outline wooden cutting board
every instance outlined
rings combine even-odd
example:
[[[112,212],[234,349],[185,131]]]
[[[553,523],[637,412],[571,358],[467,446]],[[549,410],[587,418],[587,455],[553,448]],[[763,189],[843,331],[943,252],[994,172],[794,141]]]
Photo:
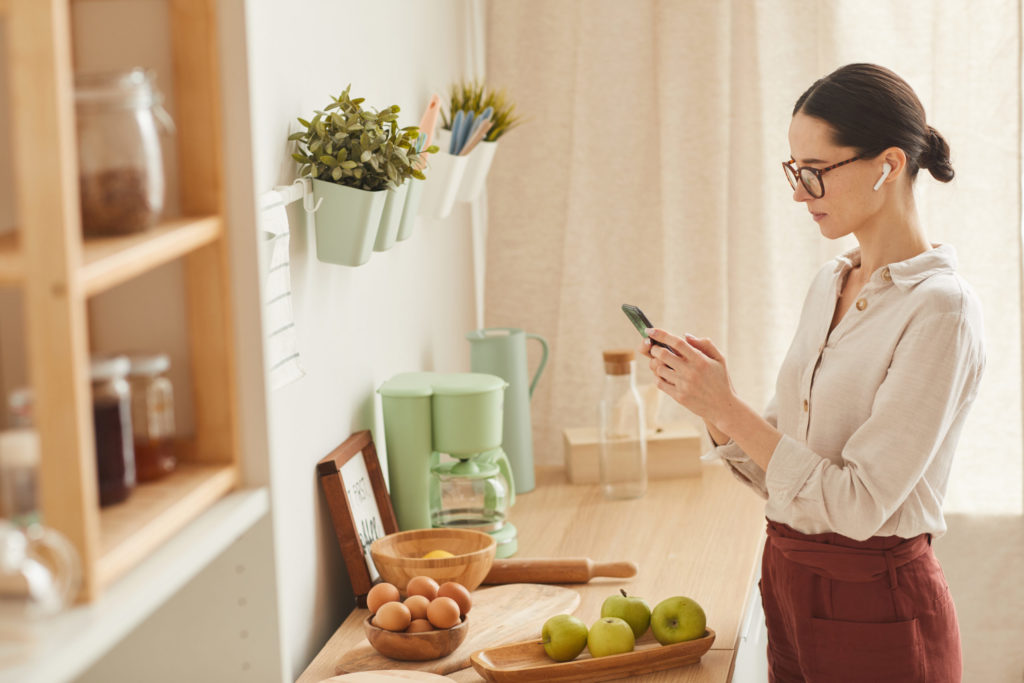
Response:
[[[404,662],[382,656],[365,640],[342,656],[335,669],[336,674],[386,669],[406,669],[445,674],[470,667],[470,655],[478,650],[500,644],[539,637],[544,622],[548,617],[561,613],[570,613],[580,604],[580,596],[576,591],[555,585],[527,584],[506,584],[476,590],[472,592],[473,605],[468,615],[469,631],[465,641],[451,654],[440,659],[422,662]]]
[[[451,681],[448,677],[417,671],[388,670],[386,671],[364,672],[340,675],[321,681],[321,683],[399,683],[403,681],[420,681],[424,683]]]

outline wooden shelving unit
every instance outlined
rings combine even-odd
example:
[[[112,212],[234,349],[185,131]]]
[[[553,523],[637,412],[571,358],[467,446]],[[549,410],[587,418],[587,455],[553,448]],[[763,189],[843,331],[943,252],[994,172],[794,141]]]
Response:
[[[82,599],[90,602],[237,486],[240,469],[233,330],[223,203],[215,0],[168,0],[174,75],[181,206],[186,218],[169,219],[146,233],[116,238],[82,240],[80,224],[69,0],[0,0],[0,15],[7,23],[13,153],[18,231],[0,239],[0,284],[22,288],[30,383],[35,395],[35,420],[42,444],[41,503],[45,522],[65,534],[79,550],[83,565]],[[180,297],[186,302],[191,377],[194,391],[195,433],[179,451],[180,469],[165,481],[139,486],[127,502],[101,510],[98,503],[89,365],[89,298],[175,260],[182,260],[185,285]]]
[[[0,235],[0,285],[16,285],[21,283],[23,275],[23,266],[20,254],[17,232]]]
[[[96,569],[99,585],[107,585],[136,565],[178,531],[195,516],[193,512],[205,510],[235,487],[237,480],[237,469],[229,465],[203,465],[185,463],[160,485],[139,487],[125,504],[103,509],[100,514],[100,553]]]
[[[220,217],[215,215],[198,218],[176,219],[164,223],[146,232],[123,237],[90,239],[84,242],[83,262],[78,274],[86,295],[92,296],[164,264],[182,257],[206,245],[215,243],[221,236],[223,225]]]

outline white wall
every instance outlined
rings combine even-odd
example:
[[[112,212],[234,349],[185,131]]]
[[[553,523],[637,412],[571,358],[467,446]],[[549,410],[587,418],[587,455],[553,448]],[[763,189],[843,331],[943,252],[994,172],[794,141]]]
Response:
[[[271,483],[271,525],[235,547],[82,679],[109,681],[147,661],[158,666],[183,655],[192,661],[189,676],[231,672],[235,657],[212,668],[199,663],[218,652],[217,630],[185,628],[208,595],[242,590],[228,578],[244,562],[270,562],[268,548],[273,543],[273,567],[267,567],[272,585],[276,574],[278,622],[285,680],[295,680],[351,609],[353,600],[324,499],[315,475],[315,463],[355,431],[372,428],[382,460],[386,452],[375,389],[393,374],[411,370],[468,371],[468,345],[463,334],[477,326],[470,205],[459,204],[447,220],[419,220],[412,237],[356,269],[324,264],[316,260],[313,224],[296,205],[290,209],[293,302],[304,377],[268,396],[269,458],[261,447],[246,454],[246,481],[251,484]],[[292,180],[296,169],[286,139],[298,124],[348,85],[372,107],[401,106],[400,124],[415,126],[434,91],[446,98],[451,83],[472,75],[482,62],[482,0],[433,0],[429,2],[326,0],[224,0],[221,16],[236,18],[226,56],[240,79],[224,83],[225,110],[238,123],[225,131],[229,217],[235,229],[255,222],[255,206],[260,193]],[[160,0],[140,3],[102,2],[75,6],[76,65],[99,68],[136,63],[156,67],[161,84],[170,84],[162,35],[166,7]],[[115,290],[93,302],[95,347],[125,342],[114,312],[133,304],[137,292],[177,286],[181,276],[173,263],[130,291]],[[19,329],[0,338],[0,390],[25,381]],[[20,318],[18,296],[3,291],[0,301],[4,321]],[[276,680],[276,652],[246,679]],[[10,194],[0,186],[0,230],[11,224]],[[255,378],[239,378],[254,394],[242,403],[261,404],[262,383]],[[185,672],[179,664],[165,667],[168,678]],[[187,401],[189,379],[182,377],[180,396]],[[0,158],[0,179],[10,172],[6,160]],[[0,95],[0,123],[9,105]],[[232,254],[234,267],[250,255]],[[159,40],[133,40],[130,36],[159,36]],[[229,624],[237,614],[214,619]],[[273,638],[274,626],[260,626]],[[161,340],[174,348],[180,340]],[[250,651],[256,634],[248,633]]]
[[[410,370],[468,371],[468,345],[463,334],[475,327],[471,231],[468,205],[461,204],[447,220],[419,220],[414,236],[356,269],[317,262],[313,226],[296,204],[290,210],[293,301],[304,377],[272,394],[270,402],[270,476],[284,659],[294,677],[302,671],[351,608],[352,598],[323,495],[315,476],[315,463],[355,431],[372,427],[377,444],[384,440],[375,389],[393,374]],[[246,6],[255,193],[292,181],[296,169],[285,138],[297,128],[296,116],[308,117],[351,83],[351,93],[376,108],[399,104],[401,125],[416,125],[433,91],[446,97],[451,83],[471,74],[473,19],[479,7],[469,0],[342,2],[335,0],[308,0],[286,3],[252,2]]]

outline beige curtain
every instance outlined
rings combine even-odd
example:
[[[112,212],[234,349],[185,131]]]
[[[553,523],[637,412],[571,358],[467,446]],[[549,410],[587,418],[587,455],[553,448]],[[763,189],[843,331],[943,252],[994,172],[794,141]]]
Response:
[[[950,140],[957,179],[945,187],[923,173],[918,182],[919,208],[932,240],[956,245],[963,273],[980,294],[986,314],[989,366],[953,475],[947,507],[952,511],[1021,512],[1020,232],[1018,3],[1009,1],[918,0],[809,2],[805,0],[739,1],[520,0],[488,4],[487,79],[507,88],[528,120],[502,140],[490,177],[485,324],[521,327],[549,338],[553,356],[532,400],[537,462],[561,463],[563,428],[596,425],[604,348],[635,347],[639,339],[618,308],[624,302],[639,304],[659,327],[711,337],[726,354],[736,389],[759,409],[770,395],[779,363],[789,343],[810,278],[823,262],[856,243],[823,239],[803,206],[794,203],[779,164],[789,156],[787,129],[793,102],[815,79],[850,61],[871,61],[894,68],[918,91],[932,124]],[[687,419],[686,413],[666,400],[660,413],[664,421]],[[649,383],[649,371],[641,365],[638,378]]]

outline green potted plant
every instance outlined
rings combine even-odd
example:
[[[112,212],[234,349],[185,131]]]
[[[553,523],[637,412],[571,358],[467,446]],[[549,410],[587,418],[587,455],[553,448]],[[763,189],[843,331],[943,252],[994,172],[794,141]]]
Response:
[[[317,256],[321,261],[352,266],[361,265],[369,259],[372,249],[384,250],[393,244],[401,216],[408,178],[425,178],[421,169],[423,155],[436,151],[437,147],[416,151],[415,146],[419,131],[417,127],[398,127],[399,106],[393,105],[380,111],[363,109],[364,98],[351,99],[349,86],[322,110],[317,110],[311,120],[297,119],[304,129],[288,137],[298,145],[293,157],[300,165],[299,176],[311,176],[315,200],[320,206],[316,213]]]
[[[448,133],[445,139],[449,143],[448,152],[469,156],[469,161],[456,194],[457,201],[473,201],[482,190],[496,151],[498,140],[523,122],[506,90],[490,88],[479,80],[461,82],[452,86],[449,101],[448,113],[442,112],[442,126]],[[452,132],[453,125],[460,139],[455,143],[458,149],[451,149]],[[475,134],[483,128],[487,128],[482,137]],[[474,144],[474,137],[479,137],[479,142]],[[461,110],[462,120],[458,121]]]

